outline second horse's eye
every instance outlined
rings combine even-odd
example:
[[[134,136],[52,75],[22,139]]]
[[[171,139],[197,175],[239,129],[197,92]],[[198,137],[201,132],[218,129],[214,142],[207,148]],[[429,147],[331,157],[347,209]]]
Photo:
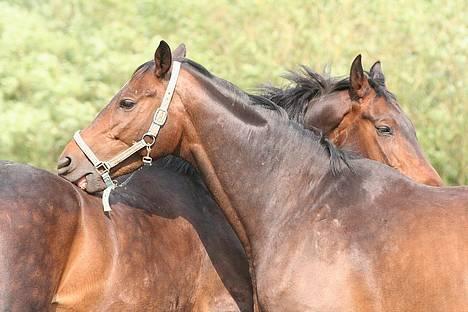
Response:
[[[136,103],[134,101],[127,99],[125,99],[121,101],[119,105],[122,108],[126,110],[128,110],[132,109],[135,105]]]
[[[394,135],[393,134],[393,129],[387,126],[377,126],[376,129],[379,135],[388,136]]]

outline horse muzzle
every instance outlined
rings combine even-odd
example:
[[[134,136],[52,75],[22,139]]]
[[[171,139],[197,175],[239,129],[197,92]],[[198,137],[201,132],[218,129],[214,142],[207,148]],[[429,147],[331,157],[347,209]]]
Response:
[[[77,165],[75,160],[70,156],[66,156],[61,158],[60,158],[57,164],[57,171],[58,175],[72,183],[76,185],[81,189],[89,193],[95,193],[104,190],[106,186],[101,177],[95,170],[87,161],[82,165]]]

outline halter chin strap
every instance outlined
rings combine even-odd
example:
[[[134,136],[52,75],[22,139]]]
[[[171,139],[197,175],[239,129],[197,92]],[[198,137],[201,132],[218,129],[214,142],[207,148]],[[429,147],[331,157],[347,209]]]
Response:
[[[150,154],[160,130],[167,120],[168,110],[177,82],[180,70],[181,63],[175,60],[172,65],[172,70],[169,82],[160,106],[154,113],[152,122],[147,132],[143,135],[141,139],[119,154],[108,161],[100,161],[99,159],[83,139],[78,131],[74,134],[73,138],[78,146],[95,168],[105,182],[106,188],[103,193],[102,201],[105,212],[109,212],[112,210],[109,202],[110,192],[118,185],[112,179],[110,175],[110,170],[145,147],[147,151],[146,155],[142,159],[144,165],[152,165],[152,159]]]

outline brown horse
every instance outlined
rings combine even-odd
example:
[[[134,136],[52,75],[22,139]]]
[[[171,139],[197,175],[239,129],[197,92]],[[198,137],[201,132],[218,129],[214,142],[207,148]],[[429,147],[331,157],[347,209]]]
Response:
[[[382,311],[463,311],[468,305],[466,279],[468,267],[468,244],[467,238],[468,191],[467,187],[437,188],[417,184],[387,166],[365,159],[348,160],[349,170],[345,167],[338,175],[330,163],[337,164],[347,156],[329,145],[325,148],[310,132],[299,127],[271,102],[247,95],[231,84],[210,74],[206,69],[187,59],[181,59],[182,66],[166,124],[162,129],[150,154],[154,158],[170,153],[177,153],[197,166],[211,192],[238,235],[249,257],[252,279],[258,298],[258,307],[267,311]],[[143,64],[92,124],[82,132],[82,137],[101,159],[109,159],[131,145],[134,140],[141,138],[152,121],[152,115],[160,105],[171,75],[172,58],[168,45],[162,41],[155,53],[154,61]],[[73,171],[80,172],[87,180],[81,185],[90,191],[102,190],[105,186],[99,175],[75,143],[70,143],[62,154],[71,160]],[[359,101],[367,93],[374,94],[371,99],[383,96],[363,75],[351,75],[352,101]],[[143,164],[139,156],[135,155],[118,166],[112,173],[118,175],[134,170]],[[154,119],[158,124],[165,120],[164,112],[157,111]],[[172,71],[175,78],[179,63],[174,63]]]
[[[67,286],[60,285],[58,280],[53,281],[52,275],[61,273],[60,265],[49,271],[47,265],[38,261],[30,261],[28,265],[24,265],[8,279],[4,279],[2,306],[26,311],[31,306],[44,308],[55,307],[60,309],[71,306],[75,309],[87,309],[91,307],[119,305],[119,309],[139,307],[151,308],[150,302],[157,302],[159,309],[168,310],[171,303],[169,299],[175,296],[163,285],[181,283],[178,288],[179,308],[198,310],[207,309],[234,310],[238,308],[242,310],[249,310],[251,302],[249,285],[245,267],[245,260],[239,251],[238,246],[230,228],[225,222],[217,221],[219,225],[226,228],[216,230],[225,232],[226,238],[233,244],[232,259],[227,259],[222,262],[239,266],[226,271],[221,268],[221,273],[214,272],[204,259],[201,265],[207,269],[202,273],[212,277],[219,275],[224,284],[219,284],[219,278],[213,278],[214,282],[207,288],[207,279],[202,279],[205,283],[199,283],[206,289],[211,289],[211,300],[206,300],[206,293],[200,292],[195,296],[193,283],[182,283],[178,274],[168,277],[169,270],[160,270],[151,277],[155,282],[151,284],[154,288],[151,297],[143,296],[134,299],[132,303],[125,304],[112,302],[108,295],[90,296],[91,292],[83,292],[71,301],[64,300],[61,290],[57,293],[53,289],[65,290]],[[151,184],[155,188],[149,190],[145,199],[154,203],[165,203],[168,196],[176,198],[185,203],[182,213],[178,212],[181,208],[170,203],[157,206],[159,210],[167,211],[187,217],[189,215],[216,220],[220,216],[210,217],[196,211],[210,207],[210,211],[215,211],[211,197],[204,200],[206,192],[200,181],[195,176],[185,176],[175,172],[172,176],[172,172],[164,168],[159,173],[152,170],[140,172],[131,180],[137,183],[126,189],[119,189],[117,201],[123,198],[132,198],[125,203],[127,215],[132,216],[140,210],[134,208],[140,205],[141,200],[133,195],[139,182],[155,179],[159,182]],[[1,198],[5,198],[7,192],[10,198],[21,196],[20,192],[30,194],[37,194],[37,202],[33,201],[14,205],[10,200],[0,208],[14,220],[28,221],[17,215],[26,210],[32,213],[41,215],[47,201],[44,196],[49,193],[48,186],[54,185],[53,189],[57,189],[57,181],[47,173],[23,166],[9,164],[3,172],[4,182],[8,181],[8,189],[6,184],[2,185]],[[75,196],[77,191],[71,191],[69,186],[62,186],[67,190],[51,196],[60,204],[53,207],[59,209],[81,207],[82,203],[86,203],[86,208],[79,211],[85,215],[94,209],[99,210],[101,205],[97,200],[78,191],[79,197]],[[166,252],[169,247],[167,243],[161,243],[160,238],[178,232],[178,224],[169,226],[154,236],[145,236],[145,241],[151,245],[156,245],[152,252],[140,257],[140,261],[135,266],[145,266],[147,262],[157,267],[160,263],[159,259],[154,259],[162,252],[170,257],[171,253]],[[45,253],[51,254],[53,264],[59,264],[64,260],[54,254],[53,243],[49,240],[28,250],[30,259],[36,258]],[[210,258],[218,259],[217,255],[226,255],[226,248],[222,247],[217,251],[213,249],[216,245],[204,243],[208,238],[202,234],[207,232],[198,224],[195,229],[200,236]],[[122,291],[121,285],[138,284],[138,277],[125,275],[118,284],[112,285],[113,295]],[[27,278],[28,271],[41,272],[43,288],[39,294],[32,286],[39,280]],[[24,296],[18,298],[15,287],[8,290],[9,285],[18,274],[22,274],[20,287]],[[41,186],[45,191],[40,191],[33,182],[22,178],[31,173],[41,180]],[[26,236],[16,235],[13,246],[27,245]],[[199,267],[197,262],[196,265],[188,265],[185,274],[194,277],[193,273]],[[14,257],[21,256],[16,249],[4,249],[5,253]],[[28,224],[32,232],[45,236],[42,229],[35,229],[33,224]],[[57,221],[51,231],[62,231],[62,223]],[[131,226],[140,233],[146,232],[138,223]],[[109,231],[99,227],[87,227],[87,231]],[[128,233],[119,233],[119,228],[112,228],[118,237],[126,237]],[[82,270],[90,259],[85,259],[75,270]],[[2,237],[13,236],[3,227]],[[188,193],[180,185],[190,185],[192,190]],[[192,240],[194,231],[187,231],[189,238],[184,241]],[[240,280],[228,276],[230,272],[237,274]],[[194,194],[198,194],[196,202],[189,203]],[[171,189],[171,193],[164,193],[160,189]],[[218,267],[220,262],[212,260],[214,267]],[[184,53],[183,46],[175,55]],[[148,210],[154,210],[154,206],[144,206]],[[72,301],[80,297],[80,305]],[[169,241],[175,245],[184,245],[175,241]],[[107,293],[107,287],[102,287],[102,293]],[[192,291],[193,297],[189,300],[187,295]],[[139,221],[140,214],[132,218]],[[195,259],[199,253],[194,253],[193,258],[186,259]],[[54,304],[50,305],[52,297],[55,298]],[[321,124],[326,130],[329,125]],[[366,148],[366,143],[358,145]],[[95,254],[88,254],[93,257],[100,256]],[[11,189],[19,190],[11,193]],[[292,118],[298,118],[293,113]],[[202,306],[199,302],[206,302]],[[297,106],[302,105],[300,100]],[[340,103],[333,101],[334,105]],[[145,196],[145,192],[139,194]],[[162,165],[157,163],[158,168]],[[200,243],[196,240],[195,245]],[[34,292],[29,292],[25,288]]]
[[[405,114],[398,103],[395,96],[386,89],[385,78],[380,62],[376,62],[370,69],[367,83],[372,86],[376,93],[365,92],[358,94],[352,91],[360,86],[352,86],[349,78],[341,79],[325,77],[304,66],[300,72],[291,72],[285,77],[293,84],[285,88],[280,88],[269,86],[263,88],[262,95],[266,97],[285,109],[291,118],[302,124],[308,129],[319,129],[339,147],[348,150],[355,152],[367,158],[379,161],[396,169],[405,175],[420,183],[436,186],[442,186],[442,179],[427,160],[418,142],[413,124]],[[361,77],[365,75],[358,55],[351,74],[355,77]],[[351,81],[360,81],[356,78]]]
[[[110,219],[103,214],[100,199],[85,193],[72,184],[48,172],[20,164],[0,162],[0,285],[0,306],[2,311],[216,311],[252,311],[252,292],[247,260],[239,241],[214,201],[198,177],[180,170],[180,161],[174,160],[167,164],[166,159],[157,162],[152,168],[133,174],[129,184],[112,195],[113,212]]]

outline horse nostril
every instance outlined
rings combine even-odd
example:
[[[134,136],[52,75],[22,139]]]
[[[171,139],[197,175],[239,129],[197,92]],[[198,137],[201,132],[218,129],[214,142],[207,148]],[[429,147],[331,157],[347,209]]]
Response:
[[[58,174],[61,175],[62,175],[68,172],[70,168],[71,160],[71,158],[69,157],[64,157],[59,160],[57,164]]]
[[[70,165],[71,161],[70,157],[64,157],[59,160],[57,165],[57,169],[61,169],[62,168]]]

